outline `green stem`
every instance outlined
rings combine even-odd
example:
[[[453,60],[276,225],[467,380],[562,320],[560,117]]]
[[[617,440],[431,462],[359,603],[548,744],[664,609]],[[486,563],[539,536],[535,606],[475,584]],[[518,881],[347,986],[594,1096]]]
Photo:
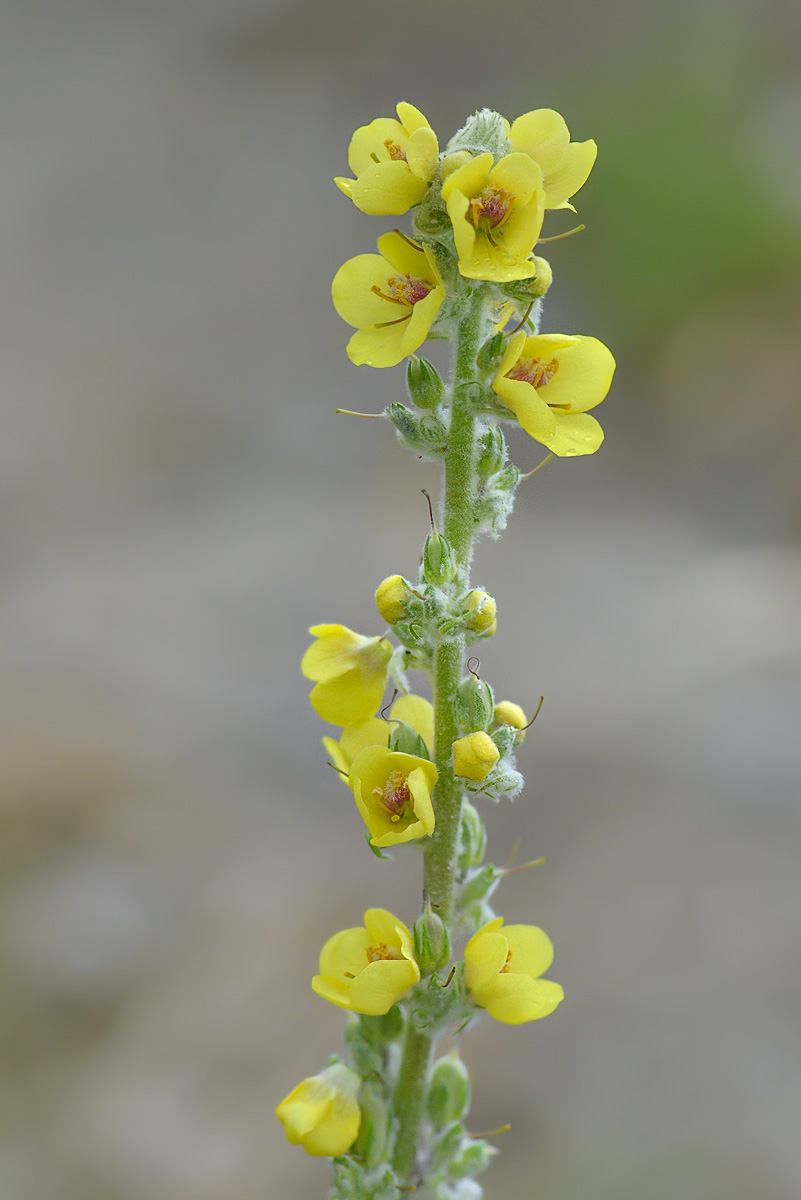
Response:
[[[457,859],[462,790],[452,771],[452,746],[458,734],[454,711],[454,697],[464,672],[465,636],[461,635],[439,643],[435,652],[433,682],[435,729],[434,761],[439,775],[432,796],[436,819],[435,829],[425,848],[424,888],[436,913],[450,926]],[[445,462],[444,501],[444,533],[454,548],[458,570],[449,591],[454,598],[468,589],[474,530],[476,427],[469,386],[475,382],[476,359],[484,328],[484,301],[479,295],[460,325],[457,333],[449,436]],[[413,1181],[421,1123],[423,1118],[428,1068],[436,1037],[418,1031],[409,1020],[393,1106],[398,1125],[392,1164],[400,1183],[408,1185]]]

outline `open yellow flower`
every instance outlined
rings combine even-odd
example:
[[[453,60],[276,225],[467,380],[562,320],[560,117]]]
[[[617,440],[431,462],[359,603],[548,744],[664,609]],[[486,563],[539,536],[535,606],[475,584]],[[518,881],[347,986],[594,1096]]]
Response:
[[[367,1015],[384,1015],[420,979],[420,971],[413,954],[413,940],[409,929],[386,909],[367,909],[364,915],[365,926],[346,929],[336,934],[325,943],[320,956],[320,973],[312,979],[313,990],[319,995],[343,1008]]]
[[[482,153],[471,159],[448,176],[441,187],[453,228],[460,272],[464,277],[502,282],[531,278],[537,274],[537,264],[527,260],[540,234],[544,215],[544,197],[540,167],[526,154],[514,153],[502,158],[495,164],[491,153]]]
[[[485,1009],[496,1019],[509,1024],[517,1024],[541,1018],[553,1012],[564,997],[563,989],[555,982],[539,978],[553,963],[553,947],[551,941],[539,927],[528,925],[510,925],[503,928],[503,917],[498,917],[488,923],[472,937],[465,948],[464,980],[473,1003]]]
[[[354,364],[387,367],[396,365],[424,342],[444,298],[442,282],[431,252],[395,230],[378,238],[378,254],[361,254],[349,260],[339,269],[332,283],[332,299],[338,314],[358,330],[348,342],[347,353]]]
[[[359,752],[368,746],[380,746],[387,747],[393,722],[401,721],[410,726],[423,740],[430,755],[433,751],[434,739],[434,726],[433,707],[429,701],[412,693],[397,699],[390,710],[389,721],[374,717],[348,725],[343,730],[339,741],[330,737],[323,737],[322,742],[337,770],[343,774],[346,785],[351,765]]]
[[[528,337],[524,330],[510,337],[492,387],[501,399],[514,413],[520,425],[534,438],[558,456],[572,456],[593,453],[603,442],[603,432],[598,422],[586,412],[600,403],[608,393],[615,367],[615,360],[606,346],[593,337],[544,334]]]
[[[374,745],[365,748],[356,755],[350,767],[349,782],[358,809],[371,835],[371,844],[378,847],[390,846],[430,835],[436,823],[430,795],[438,776],[437,768],[428,760],[412,755],[390,750],[384,746]]]
[[[402,102],[395,106],[399,119],[379,118],[355,131],[348,150],[349,167],[357,178],[336,177],[335,182],[342,192],[350,197],[360,210],[371,215],[399,215],[420,202],[438,169],[438,142],[425,117],[411,104]]]
[[[510,129],[510,139],[513,151],[527,153],[540,167],[542,172],[546,209],[574,208],[568,201],[586,182],[596,158],[597,148],[595,141],[571,142],[568,128],[562,116],[552,109],[543,108],[526,113],[515,120]]]
[[[364,719],[373,714],[380,703],[385,689],[392,648],[385,638],[378,637],[368,638],[338,624],[324,624],[311,627],[309,631],[316,639],[302,658],[301,669],[306,677],[317,682],[310,694],[311,704],[324,721],[344,726]]]
[[[343,1063],[335,1063],[318,1074],[303,1080],[277,1106],[276,1115],[283,1125],[288,1141],[292,1144],[301,1144],[308,1154],[316,1156],[340,1156],[348,1151],[358,1135],[361,1117],[358,1101],[358,1094],[362,1082],[360,1076]]]

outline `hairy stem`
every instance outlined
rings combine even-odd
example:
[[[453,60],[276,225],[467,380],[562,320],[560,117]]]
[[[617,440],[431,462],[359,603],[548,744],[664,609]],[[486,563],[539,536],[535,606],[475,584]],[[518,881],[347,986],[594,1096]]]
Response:
[[[476,359],[484,328],[484,303],[478,298],[462,320],[457,334],[449,436],[445,464],[443,516],[444,533],[454,547],[458,573],[450,586],[453,597],[469,589],[469,571],[474,537],[476,429],[471,390],[475,380]],[[441,641],[435,652],[433,684],[435,727],[434,761],[439,774],[432,797],[436,818],[435,830],[425,848],[424,886],[435,912],[450,926],[457,857],[462,790],[453,774],[452,746],[458,734],[454,712],[454,697],[464,670],[464,634]],[[407,1185],[413,1181],[425,1098],[428,1069],[435,1038],[416,1029],[409,1020],[393,1106],[398,1123],[393,1166],[400,1182]]]

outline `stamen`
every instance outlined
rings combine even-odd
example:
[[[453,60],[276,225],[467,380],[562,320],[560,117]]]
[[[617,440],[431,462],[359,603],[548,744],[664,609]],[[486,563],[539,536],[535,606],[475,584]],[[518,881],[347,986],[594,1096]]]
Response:
[[[514,195],[506,189],[488,185],[478,197],[474,197],[470,202],[470,214],[472,222],[477,230],[483,222],[487,236],[492,241],[489,234],[489,228],[497,228],[503,224],[511,211]]]
[[[391,947],[384,943],[379,942],[368,947],[366,951],[366,955],[369,962],[393,960],[401,958],[400,954],[395,948]]]
[[[547,386],[559,369],[559,358],[553,357],[549,362],[545,363],[536,358],[520,358],[509,373],[508,378],[529,383],[536,389]]]
[[[397,822],[404,816],[411,799],[407,776],[400,770],[391,771],[383,788],[376,787],[372,790],[372,794],[389,813],[393,822]]]
[[[507,953],[506,959],[504,965],[501,969],[501,973],[508,973],[513,952],[510,948]]]
[[[390,138],[384,140],[384,145],[392,161],[407,161],[407,157],[405,152],[401,146]]]

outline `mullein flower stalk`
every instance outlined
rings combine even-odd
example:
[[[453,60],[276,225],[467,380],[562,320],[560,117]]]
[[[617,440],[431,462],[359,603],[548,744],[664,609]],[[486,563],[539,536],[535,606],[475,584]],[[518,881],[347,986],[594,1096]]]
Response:
[[[519,425],[558,459],[592,453],[600,447],[604,431],[589,411],[605,399],[615,370],[612,355],[597,339],[574,333],[540,332],[542,299],[552,280],[551,266],[535,252],[548,211],[569,208],[596,160],[595,142],[573,142],[562,116],[550,109],[533,110],[511,122],[487,109],[475,114],[440,153],[438,139],[420,110],[401,101],[396,118],[378,118],[355,132],[348,156],[354,178],[338,177],[337,186],[363,212],[381,217],[412,212],[411,236],[392,228],[378,238],[378,251],[351,259],[338,270],[332,289],[336,311],[356,329],[346,349],[354,364],[381,368],[407,361],[408,403],[392,403],[384,414],[418,457],[442,461],[444,475],[439,524],[431,515],[416,577],[393,573],[375,589],[379,629],[364,635],[338,624],[316,624],[301,669],[315,684],[309,699],[321,718],[341,731],[322,737],[329,759],[352,794],[370,849],[381,859],[423,848],[422,911],[411,927],[383,908],[367,909],[361,925],[327,935],[312,986],[319,996],[348,1011],[345,1039],[348,1055],[301,1082],[277,1107],[289,1140],[334,1162],[333,1200],[396,1200],[400,1190],[415,1189],[434,1200],[475,1200],[483,1194],[476,1179],[496,1150],[464,1127],[470,1096],[467,1069],[456,1051],[436,1061],[436,1041],[445,1032],[455,1034],[485,1014],[510,1025],[531,1022],[552,1014],[564,997],[559,984],[547,978],[554,947],[537,925],[505,924],[489,903],[505,872],[484,860],[487,841],[480,805],[517,795],[524,785],[514,755],[532,722],[516,701],[499,700],[466,656],[498,627],[495,598],[469,580],[474,543],[481,534],[500,535],[511,511],[522,472],[509,460],[502,424]],[[451,341],[453,367],[447,382],[417,351],[430,336]],[[409,692],[408,671],[428,676],[433,700]],[[384,706],[390,680],[401,695]]]

